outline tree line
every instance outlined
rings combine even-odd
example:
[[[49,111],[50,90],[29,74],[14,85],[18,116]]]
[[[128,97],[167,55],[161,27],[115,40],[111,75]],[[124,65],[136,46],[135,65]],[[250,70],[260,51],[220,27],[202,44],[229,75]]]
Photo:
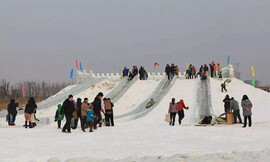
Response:
[[[5,79],[1,79],[3,80],[0,80],[0,97],[3,98],[16,98],[21,97],[23,96],[22,89],[23,84],[25,87],[25,97],[39,97],[46,98],[51,96],[57,93],[61,90],[71,84],[63,82],[59,83],[50,83],[42,81],[43,82],[30,81],[26,81],[14,84],[12,84],[6,80]]]

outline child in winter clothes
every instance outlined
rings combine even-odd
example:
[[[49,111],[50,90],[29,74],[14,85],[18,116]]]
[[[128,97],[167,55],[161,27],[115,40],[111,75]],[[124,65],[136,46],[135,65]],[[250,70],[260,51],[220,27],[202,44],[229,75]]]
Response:
[[[180,102],[177,103],[178,111],[179,120],[179,124],[180,126],[182,122],[182,118],[183,119],[185,115],[184,114],[184,109],[187,109],[188,111],[189,107],[186,107],[184,103],[184,100],[182,99],[181,98]]]
[[[252,111],[251,111],[253,106],[247,95],[244,95],[242,101],[241,105],[243,109],[244,123],[243,129],[244,128],[245,128],[247,124],[247,118],[249,121],[249,127],[251,127],[252,123],[251,114],[252,116]]]
[[[95,116],[93,109],[92,111],[92,106],[91,108],[87,110],[86,115],[86,128],[90,127],[88,128],[90,128],[89,132],[93,132],[93,128]]]
[[[170,104],[168,113],[169,111],[171,120],[170,125],[174,126],[175,122],[176,113],[178,113],[178,108],[176,103],[175,102],[175,98],[172,98],[172,102]]]
[[[60,103],[57,107],[59,108],[56,110],[55,119],[55,123],[57,120],[58,129],[61,129],[61,121],[63,120],[64,116],[65,115],[61,114],[61,109],[62,107]]]

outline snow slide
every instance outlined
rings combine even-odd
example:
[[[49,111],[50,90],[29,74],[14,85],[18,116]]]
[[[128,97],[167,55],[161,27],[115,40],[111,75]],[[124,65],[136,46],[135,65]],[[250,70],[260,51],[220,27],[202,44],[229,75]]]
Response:
[[[137,108],[130,112],[119,116],[117,116],[114,118],[119,120],[117,121],[128,121],[136,119],[142,117],[146,115],[156,107],[163,98],[169,91],[177,79],[175,76],[172,80],[168,80],[167,77],[168,76],[164,76],[154,92],[153,91],[152,95],[147,98],[144,102],[140,104]],[[154,99],[155,103],[151,108],[146,109],[146,107],[147,103],[152,99]]]

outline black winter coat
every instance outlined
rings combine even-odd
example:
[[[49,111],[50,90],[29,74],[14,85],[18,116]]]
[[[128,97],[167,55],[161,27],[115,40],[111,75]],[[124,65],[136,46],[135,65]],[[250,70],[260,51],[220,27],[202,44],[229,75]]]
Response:
[[[92,103],[95,115],[96,115],[100,114],[101,108],[101,101],[98,96],[94,99],[94,102]]]
[[[17,111],[15,102],[11,102],[8,106],[8,114],[12,114],[10,115],[15,116],[17,115]]]
[[[224,108],[229,109],[230,109],[230,106],[231,102],[230,98],[226,98],[223,100],[224,104]]]
[[[69,99],[66,99],[63,103],[61,111],[61,113],[62,115],[64,111],[64,114],[71,114],[75,111],[74,106],[74,102],[73,101],[69,101]]]
[[[28,104],[27,104],[25,109],[25,113],[30,114],[34,113],[37,107],[36,103],[34,102],[28,102]]]
[[[165,71],[168,75],[171,71],[171,67],[169,66],[165,68]]]

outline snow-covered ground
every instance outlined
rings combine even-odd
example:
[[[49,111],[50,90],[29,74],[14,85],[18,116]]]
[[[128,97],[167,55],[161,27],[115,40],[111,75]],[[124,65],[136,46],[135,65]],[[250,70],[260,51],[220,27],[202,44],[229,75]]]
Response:
[[[254,105],[253,114],[255,123],[252,128],[243,129],[240,125],[220,125],[205,127],[197,127],[192,125],[196,120],[196,116],[198,112],[197,97],[197,90],[200,85],[200,80],[183,80],[179,79],[175,83],[169,93],[165,96],[157,107],[144,117],[129,122],[121,123],[116,122],[115,128],[103,128],[99,129],[93,133],[84,133],[79,129],[73,130],[71,134],[64,134],[59,130],[56,129],[56,122],[49,125],[41,125],[33,129],[28,129],[22,128],[23,120],[23,116],[18,116],[17,127],[7,127],[4,119],[0,119],[0,161],[47,161],[51,158],[51,161],[97,161],[110,161],[114,160],[119,161],[217,161],[269,161],[270,137],[269,106],[269,93],[251,87],[236,79],[232,80],[228,87],[229,94],[234,97],[240,102],[243,94],[247,94],[250,98]],[[116,109],[127,111],[122,105],[132,105],[133,100],[140,101],[148,96],[158,83],[154,81],[137,81],[131,88],[116,104]],[[182,126],[171,127],[164,120],[172,97],[178,101],[183,98],[186,104],[191,109],[185,111],[185,118]],[[213,106],[215,114],[220,115],[223,111],[223,104],[222,100],[227,93],[220,93],[220,85],[222,81],[213,79],[211,82],[211,89]],[[106,94],[112,89],[112,83],[105,81],[81,93],[79,97],[88,97],[91,101],[100,90]],[[54,115],[56,108],[52,107],[37,114],[44,117]],[[143,89],[145,94],[138,93]]]

